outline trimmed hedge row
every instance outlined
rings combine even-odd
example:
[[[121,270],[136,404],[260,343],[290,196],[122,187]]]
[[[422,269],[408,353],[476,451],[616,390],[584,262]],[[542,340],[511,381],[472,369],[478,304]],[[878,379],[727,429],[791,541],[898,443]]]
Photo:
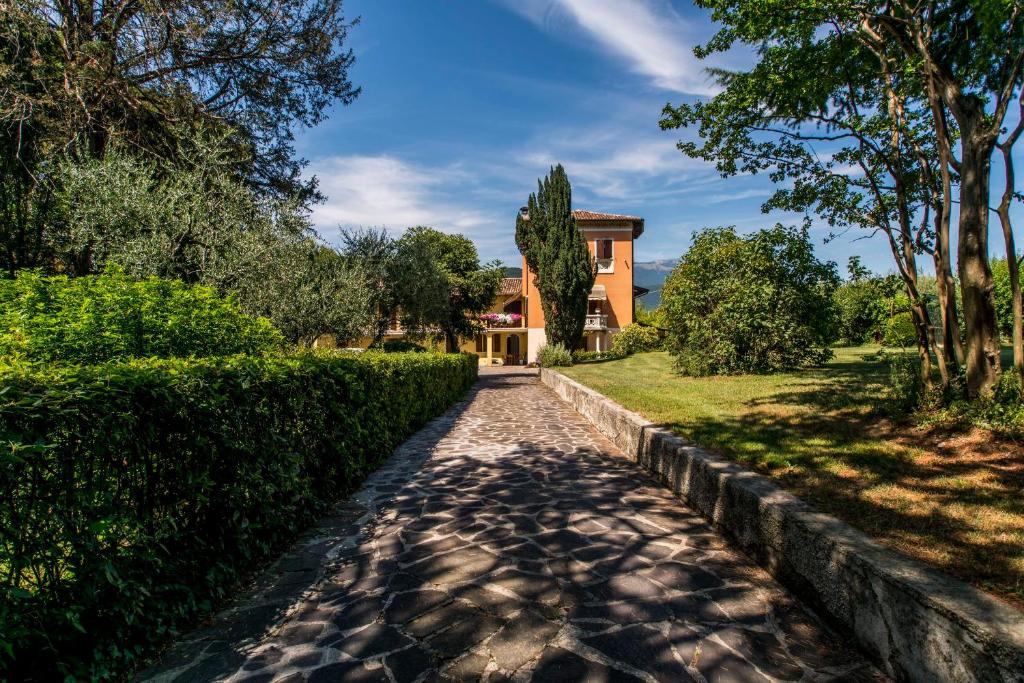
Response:
[[[10,679],[113,678],[131,669],[144,654],[211,609],[236,583],[352,488],[414,430],[461,398],[477,377],[476,356],[431,353],[354,355],[322,352],[280,357],[147,360],[83,367],[7,367],[0,376],[0,668]]]

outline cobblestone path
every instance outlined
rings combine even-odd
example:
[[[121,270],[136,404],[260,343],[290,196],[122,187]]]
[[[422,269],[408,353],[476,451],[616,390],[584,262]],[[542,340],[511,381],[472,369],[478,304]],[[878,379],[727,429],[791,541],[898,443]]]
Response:
[[[709,525],[644,474],[582,418],[531,375],[507,372],[483,375],[468,404],[410,439],[357,496],[370,511],[370,520],[336,557],[316,590],[292,610],[284,624],[251,650],[232,681],[431,681],[435,680],[652,681],[876,680],[876,674],[857,653],[826,630],[764,572],[730,549]]]

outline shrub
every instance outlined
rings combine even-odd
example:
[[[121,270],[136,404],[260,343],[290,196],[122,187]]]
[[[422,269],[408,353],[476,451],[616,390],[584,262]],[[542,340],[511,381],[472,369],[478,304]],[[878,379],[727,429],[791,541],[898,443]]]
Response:
[[[933,406],[924,405],[926,412],[922,415],[924,424],[934,423],[947,425],[951,423],[962,426],[974,426],[984,428],[1015,440],[1024,439],[1024,401],[1020,378],[1015,372],[1006,371],[1002,375],[992,394],[970,401],[963,398],[963,392],[959,392],[952,396],[946,396],[936,410],[927,410]]]
[[[1012,338],[1013,318],[1014,320],[1012,291],[1010,283],[1009,269],[1007,259],[992,259],[991,264],[996,312],[1000,333],[1008,339]]]
[[[917,356],[898,352],[893,354],[885,354],[889,365],[889,384],[888,391],[892,412],[896,415],[903,415],[920,406],[925,390],[921,369],[921,362]]]
[[[838,323],[839,339],[845,344],[856,345],[879,339],[884,322],[890,312],[890,303],[893,296],[900,292],[901,284],[895,275],[885,277],[871,277],[843,283],[836,291],[835,300],[838,311]]]
[[[147,651],[210,610],[236,583],[353,487],[415,429],[459,399],[476,379],[476,356],[461,354],[356,354],[311,352],[298,355],[164,360],[146,359],[92,366],[7,366],[0,377],[0,441],[0,672],[14,680],[104,679],[125,674]]]
[[[908,310],[894,314],[883,323],[883,329],[882,342],[884,346],[905,348],[910,347],[915,347],[917,343],[917,334],[912,315]]]
[[[834,264],[817,261],[807,231],[779,226],[742,237],[732,228],[708,229],[696,235],[693,245],[667,280],[661,303],[669,332],[666,343],[680,371],[691,376],[743,372],[770,372],[822,363],[832,356],[828,347],[836,338],[834,291],[839,283]]]
[[[572,351],[571,358],[573,363],[587,362],[603,360],[611,360],[620,359],[625,356],[611,351]]]
[[[542,346],[538,349],[537,356],[538,364],[542,367],[563,367],[572,365],[572,358],[571,354],[567,348],[560,344],[547,344]]]
[[[267,320],[243,314],[233,299],[220,297],[212,288],[156,278],[136,280],[117,272],[96,276],[69,278],[63,276],[45,277],[35,273],[24,272],[14,279],[0,280],[0,355],[46,362],[59,361],[89,363],[136,357],[194,357],[265,352],[280,348],[283,343],[282,335]]]
[[[661,345],[657,330],[650,327],[632,323],[621,329],[614,337],[612,343],[612,352],[618,355],[623,356],[639,352],[653,351]]]

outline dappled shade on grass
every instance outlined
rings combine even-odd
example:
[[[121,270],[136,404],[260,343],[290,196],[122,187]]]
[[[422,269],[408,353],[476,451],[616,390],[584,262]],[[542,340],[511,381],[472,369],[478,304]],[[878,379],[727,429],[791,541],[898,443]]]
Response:
[[[936,566],[1024,608],[1024,450],[1019,443],[997,439],[985,431],[953,432],[929,431],[893,423],[876,410],[883,401],[888,366],[873,358],[877,348],[837,349],[836,358],[823,367],[780,374],[688,378],[674,374],[670,357],[663,353],[638,354],[623,360],[568,368],[565,373],[688,439],[771,476],[804,500],[841,518],[884,543]]]

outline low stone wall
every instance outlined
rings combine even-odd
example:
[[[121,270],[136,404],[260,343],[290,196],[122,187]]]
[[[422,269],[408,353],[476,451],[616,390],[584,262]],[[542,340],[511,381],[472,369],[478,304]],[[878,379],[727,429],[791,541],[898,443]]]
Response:
[[[881,545],[836,518],[817,512],[767,479],[696,446],[557,372],[543,369],[540,379],[589,420],[621,449],[670,487],[675,494],[714,523],[721,531],[793,591],[850,634],[896,680],[927,682],[1024,681],[1024,615],[972,587]]]

